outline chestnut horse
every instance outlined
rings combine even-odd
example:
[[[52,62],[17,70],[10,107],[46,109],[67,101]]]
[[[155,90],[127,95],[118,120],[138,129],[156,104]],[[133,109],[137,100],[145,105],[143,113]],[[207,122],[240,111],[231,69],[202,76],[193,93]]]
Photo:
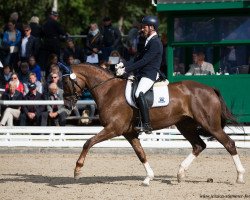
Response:
[[[237,183],[244,183],[243,175],[245,171],[242,165],[236,150],[235,143],[224,131],[223,129],[227,122],[236,122],[230,111],[227,108],[219,92],[215,89],[197,82],[191,81],[183,81],[175,83],[168,84],[169,89],[170,101],[168,105],[164,107],[150,108],[150,118],[152,127],[154,130],[168,127],[174,125],[191,144],[193,149],[192,152],[180,165],[177,176],[179,183],[185,176],[185,172],[193,161],[207,146],[199,136],[202,135],[213,137],[219,141],[226,149],[232,157],[237,171]],[[101,132],[86,141],[79,158],[76,163],[74,174],[75,179],[79,179],[81,172],[81,168],[83,167],[86,155],[92,146],[103,141],[119,136],[123,135],[132,146],[139,159],[145,167],[146,173],[146,177],[142,184],[149,185],[150,180],[154,179],[154,174],[148,162],[144,151],[138,138],[139,133],[135,129],[138,110],[128,105],[125,98],[125,92],[126,80],[116,77],[111,73],[97,66],[85,63],[85,64],[74,65],[70,69],[60,63],[60,67],[64,69],[63,81],[64,97],[64,103],[66,107],[73,108],[82,92],[85,87],[90,91],[98,107],[100,121],[104,128]]]

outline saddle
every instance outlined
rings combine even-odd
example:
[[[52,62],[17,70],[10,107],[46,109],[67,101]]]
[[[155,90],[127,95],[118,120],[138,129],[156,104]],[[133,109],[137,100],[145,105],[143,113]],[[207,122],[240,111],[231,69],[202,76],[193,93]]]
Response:
[[[159,107],[168,105],[169,101],[168,83],[170,83],[166,80],[162,81],[159,81],[155,82],[153,86],[146,92],[145,97],[146,100],[149,108],[154,107]],[[137,108],[136,103],[135,93],[138,86],[139,82],[138,80],[130,80],[130,78],[127,82],[125,94],[126,99],[129,105],[133,106],[133,107]]]

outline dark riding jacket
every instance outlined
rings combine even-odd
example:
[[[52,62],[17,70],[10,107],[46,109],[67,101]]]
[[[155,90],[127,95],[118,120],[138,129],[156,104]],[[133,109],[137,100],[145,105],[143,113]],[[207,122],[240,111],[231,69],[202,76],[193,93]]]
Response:
[[[156,81],[157,72],[159,72],[161,64],[162,59],[163,47],[162,43],[159,37],[157,35],[153,37],[152,37],[137,58],[136,58],[134,63],[125,63],[125,69],[126,73],[129,73],[133,71],[135,76],[139,78],[144,77],[146,77],[154,81]]]

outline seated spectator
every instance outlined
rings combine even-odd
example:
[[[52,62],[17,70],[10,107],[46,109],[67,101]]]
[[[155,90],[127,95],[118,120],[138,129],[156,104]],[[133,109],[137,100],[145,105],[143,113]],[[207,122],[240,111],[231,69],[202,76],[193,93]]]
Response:
[[[25,105],[23,106],[22,107],[22,111],[20,117],[20,125],[23,126],[35,126],[33,125],[39,126],[45,123],[46,119],[43,118],[43,112],[47,111],[46,110],[46,107],[43,105]],[[44,96],[36,90],[36,84],[32,83],[30,83],[29,85],[28,83],[29,92],[24,96],[24,100],[30,100],[35,101],[40,100],[44,100]]]
[[[11,80],[12,73],[13,73],[9,65],[4,65],[3,68],[3,72],[0,76],[0,84],[1,88],[5,88],[6,84]]]
[[[50,67],[49,71],[50,73],[48,77],[47,78],[48,83],[51,79],[51,75],[50,77],[51,73],[56,74],[60,75],[59,76],[59,81],[63,80],[62,79],[62,72],[61,72],[59,67],[58,64],[52,64]]]
[[[49,117],[49,123],[50,125],[61,126],[65,126],[67,117],[70,112],[62,105],[49,105],[48,104],[47,109],[46,117]],[[63,90],[59,88],[58,87],[56,83],[51,83],[49,86],[49,93],[47,97],[48,100],[63,100]],[[47,124],[42,124],[42,126],[45,126]]]
[[[80,62],[77,58],[76,60],[73,55],[69,55],[66,59],[66,64],[70,66],[72,65],[79,64],[80,64]]]
[[[52,65],[57,65],[57,64],[59,60],[57,55],[53,53],[49,55],[48,61],[48,65],[47,65],[45,73],[46,73],[46,80],[50,74],[50,69]]]
[[[8,106],[2,105],[1,109],[5,112],[2,114],[2,118],[0,124],[0,126],[5,126],[5,125],[9,126],[13,126],[13,120],[16,119],[16,120],[19,119],[20,114],[21,110],[21,106],[17,106],[13,105],[14,106]],[[23,96],[22,93],[16,90],[16,84],[14,81],[10,81],[9,83],[9,87],[7,91],[3,93],[2,98],[2,100],[22,100]]]
[[[22,81],[21,83],[18,77],[18,74],[17,73],[13,73],[11,76],[11,80],[16,83],[16,90],[22,93],[23,95],[24,91],[24,84],[23,86]],[[7,83],[5,87],[6,92],[7,91],[9,87],[9,83]]]
[[[81,119],[81,123],[87,125],[91,123],[93,118],[95,114],[96,109],[96,105],[77,105],[78,110],[81,112],[82,112],[82,116],[83,118]],[[88,90],[86,89],[85,88],[82,94],[81,99],[82,100],[93,100],[92,96]]]
[[[65,47],[63,54],[65,55],[63,56],[65,63],[67,59],[70,55],[74,57],[75,61],[75,62],[80,63],[85,61],[84,49],[83,49],[78,46],[76,46],[73,40],[69,38],[66,43],[66,49]]]
[[[43,92],[43,87],[41,82],[37,80],[36,74],[32,72],[29,74],[29,78],[28,83],[24,84],[24,95],[26,95],[29,91],[28,85],[31,83],[37,84],[36,85],[36,90],[40,93],[42,94]]]
[[[44,94],[47,95],[49,94],[49,85],[52,83],[56,83],[58,87],[58,88],[62,89],[63,85],[62,87],[62,82],[59,78],[59,74],[57,73],[51,73],[48,78],[48,79],[44,85]]]
[[[41,81],[41,76],[42,78],[41,72],[41,68],[36,62],[36,60],[34,56],[30,56],[32,57],[29,57],[29,62],[28,60],[29,66],[29,70],[34,73],[35,73],[38,81]]]
[[[29,75],[30,71],[29,70],[29,66],[27,62],[23,62],[22,64],[21,62],[20,69],[20,70],[18,74],[19,79],[24,85],[28,83],[29,79]]]
[[[187,71],[186,75],[208,75],[215,74],[214,70],[213,65],[209,63],[204,61],[205,57],[204,53],[203,52],[199,52],[196,54],[195,52],[193,55],[193,65],[192,63],[189,67],[188,73]]]
[[[185,65],[184,64],[179,62],[179,58],[177,57],[175,57],[174,60],[174,72],[177,74],[185,74]]]

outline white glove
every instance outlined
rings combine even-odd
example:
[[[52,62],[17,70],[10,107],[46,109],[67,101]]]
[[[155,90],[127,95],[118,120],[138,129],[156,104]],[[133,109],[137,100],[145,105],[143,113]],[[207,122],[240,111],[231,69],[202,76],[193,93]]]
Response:
[[[123,68],[124,66],[125,65],[121,62],[119,62],[119,63],[115,65],[115,69],[118,70],[119,68]]]
[[[118,68],[116,71],[116,76],[121,76],[125,74],[125,67],[121,67],[123,68]]]

